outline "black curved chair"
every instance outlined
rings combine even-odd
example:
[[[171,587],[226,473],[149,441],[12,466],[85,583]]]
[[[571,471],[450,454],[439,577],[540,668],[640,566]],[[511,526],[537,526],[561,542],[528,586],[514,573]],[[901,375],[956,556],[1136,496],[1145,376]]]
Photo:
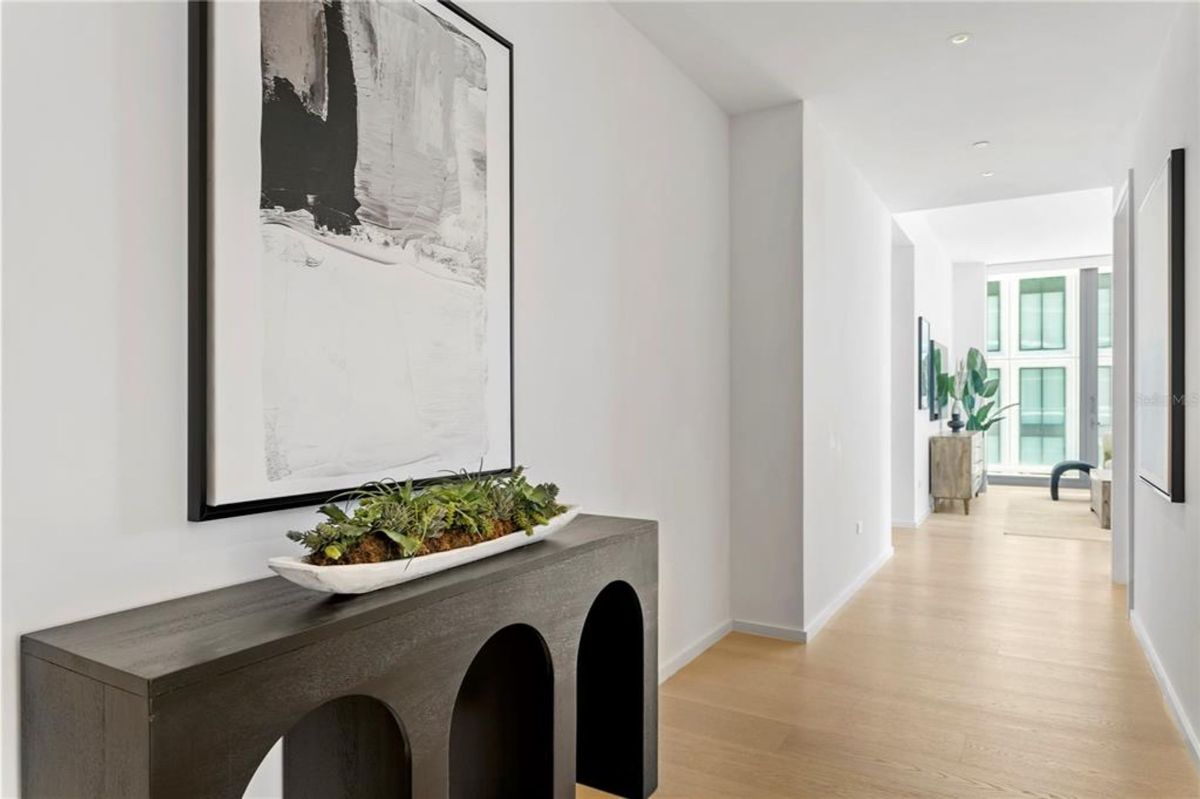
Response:
[[[1053,501],[1059,500],[1059,483],[1063,473],[1070,470],[1078,470],[1085,475],[1090,474],[1090,471],[1094,466],[1085,462],[1074,460],[1068,460],[1057,463],[1052,469],[1050,481],[1050,494]]]

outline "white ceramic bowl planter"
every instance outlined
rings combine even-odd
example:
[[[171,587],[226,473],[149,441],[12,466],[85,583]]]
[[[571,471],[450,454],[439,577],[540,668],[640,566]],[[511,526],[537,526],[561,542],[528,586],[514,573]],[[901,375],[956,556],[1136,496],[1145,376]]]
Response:
[[[569,524],[580,513],[580,506],[571,506],[545,524],[534,528],[532,534],[518,531],[473,545],[415,557],[374,563],[320,566],[308,563],[303,557],[291,556],[274,557],[269,560],[269,567],[279,575],[305,588],[334,594],[361,594],[406,582],[510,550],[528,545],[549,537]]]

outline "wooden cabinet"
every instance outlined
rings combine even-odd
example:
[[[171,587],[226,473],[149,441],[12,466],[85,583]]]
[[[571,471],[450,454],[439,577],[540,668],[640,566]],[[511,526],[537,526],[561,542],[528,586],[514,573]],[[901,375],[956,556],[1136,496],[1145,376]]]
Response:
[[[981,490],[984,473],[984,441],[982,432],[976,431],[939,435],[930,438],[930,479],[931,493],[935,500],[962,500],[965,514],[969,514],[969,503]]]
[[[1090,473],[1091,487],[1091,509],[1098,517],[1100,526],[1104,529],[1111,529],[1111,472],[1107,470],[1094,470]]]

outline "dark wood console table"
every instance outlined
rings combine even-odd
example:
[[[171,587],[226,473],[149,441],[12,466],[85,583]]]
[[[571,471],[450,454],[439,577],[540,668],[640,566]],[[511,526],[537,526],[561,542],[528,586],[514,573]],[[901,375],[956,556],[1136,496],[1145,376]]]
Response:
[[[29,634],[22,638],[22,782],[25,797],[212,797],[239,799],[263,757],[283,737],[285,797],[376,797],[430,799],[573,797],[575,780],[624,797],[648,797],[657,781],[657,523],[649,521],[583,515],[552,539],[400,586],[356,597],[333,597],[307,591],[279,578],[264,579]]]

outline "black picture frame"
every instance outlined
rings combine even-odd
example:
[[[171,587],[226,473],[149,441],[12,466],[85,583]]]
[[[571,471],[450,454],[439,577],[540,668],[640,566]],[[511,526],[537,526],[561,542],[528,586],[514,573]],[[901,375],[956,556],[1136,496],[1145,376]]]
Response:
[[[1170,291],[1170,377],[1171,387],[1169,452],[1170,468],[1170,498],[1173,503],[1183,503],[1185,499],[1185,425],[1186,393],[1185,380],[1186,370],[1185,347],[1186,343],[1185,320],[1185,230],[1186,226],[1185,189],[1185,149],[1179,148],[1172,151],[1170,158]]]
[[[208,503],[209,439],[209,268],[210,264],[209,161],[211,8],[214,0],[188,0],[188,255],[187,520],[196,522],[320,505],[337,495],[358,487],[349,485],[339,489],[212,505]],[[515,396],[515,86],[512,42],[450,0],[438,0],[439,5],[449,10],[503,47],[508,54],[509,183],[508,187],[509,217],[509,400],[510,462],[508,467],[483,472],[487,474],[508,474],[516,467]],[[445,482],[451,476],[414,480],[416,486]]]
[[[917,352],[918,356],[917,381],[917,409],[924,409],[929,408],[931,363],[932,359],[930,323],[923,316],[919,316],[917,322]]]
[[[1166,485],[1160,485],[1152,480],[1139,468],[1139,479],[1173,503],[1185,503],[1185,415],[1187,399],[1185,381],[1186,309],[1185,296],[1186,160],[1185,148],[1176,148],[1170,152],[1166,168],[1168,210],[1167,215],[1168,279],[1167,311],[1168,315],[1168,420]],[[1143,231],[1135,229],[1135,235],[1143,235]]]

